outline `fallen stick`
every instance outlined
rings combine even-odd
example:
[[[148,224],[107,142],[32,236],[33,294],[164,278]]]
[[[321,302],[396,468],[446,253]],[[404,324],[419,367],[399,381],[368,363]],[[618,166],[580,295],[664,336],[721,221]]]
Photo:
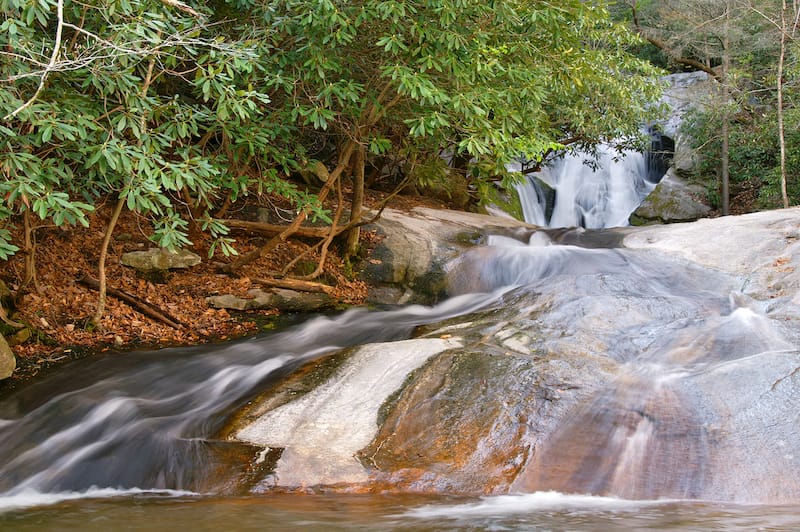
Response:
[[[5,323],[11,327],[19,329],[25,327],[25,325],[21,323],[11,320],[1,302],[0,304],[0,319]]]
[[[106,290],[107,294],[116,298],[124,302],[135,310],[148,317],[176,329],[182,329],[183,325],[176,318],[169,316],[162,311],[126,292],[108,287]],[[76,281],[96,291],[99,290],[100,282],[85,273]]]
[[[255,283],[270,287],[282,288],[305,292],[324,293],[330,295],[334,294],[334,288],[330,286],[320,283],[308,281],[284,278],[285,279],[270,279],[250,278]]]
[[[285,230],[288,226],[267,223],[232,219],[221,219],[220,222],[232,229],[236,229],[259,233],[274,234],[279,234]],[[331,230],[327,227],[318,227],[300,226],[294,230],[294,234],[301,237],[320,238],[326,237]]]

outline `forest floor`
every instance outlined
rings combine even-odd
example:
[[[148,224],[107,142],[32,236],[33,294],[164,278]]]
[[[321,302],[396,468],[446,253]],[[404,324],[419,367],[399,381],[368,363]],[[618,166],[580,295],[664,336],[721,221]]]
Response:
[[[96,277],[101,245],[113,205],[109,202],[91,214],[89,228],[44,226],[36,229],[35,264],[36,280],[15,303],[11,319],[29,326],[18,332],[0,323],[3,332],[17,358],[17,368],[11,378],[0,382],[0,394],[17,388],[20,384],[72,360],[98,353],[203,344],[228,340],[270,330],[282,317],[275,309],[242,312],[211,308],[206,301],[207,296],[227,294],[248,298],[248,290],[260,287],[258,280],[275,277],[290,260],[307,250],[312,241],[290,240],[265,257],[243,267],[233,275],[219,273],[219,263],[233,260],[218,254],[208,258],[208,242],[198,238],[192,250],[203,258],[202,264],[186,270],[171,270],[164,279],[147,279],[133,269],[120,264],[120,256],[128,251],[145,250],[155,245],[147,239],[150,229],[142,219],[128,212],[119,221],[112,240],[106,265],[108,287],[125,292],[159,310],[182,325],[176,328],[143,315],[115,297],[108,297],[101,327],[94,327],[91,320],[98,303],[98,293],[78,281],[84,275]],[[317,281],[330,285],[338,307],[363,304],[369,288],[340,257],[332,245],[323,274]],[[272,198],[263,197],[257,203],[252,200],[229,211],[228,218],[255,220],[259,208],[283,224],[293,214]],[[20,253],[9,260],[0,278],[14,292],[18,291],[25,269],[25,255]],[[387,205],[391,208],[407,211],[419,204],[442,209],[450,207],[445,203],[420,196],[395,196]],[[242,255],[267,241],[267,235],[232,231],[237,251]],[[377,242],[377,235],[362,230],[361,245],[366,255]],[[377,205],[386,194],[372,191],[367,194],[367,206]],[[313,252],[308,255],[306,264],[311,264],[319,256]]]

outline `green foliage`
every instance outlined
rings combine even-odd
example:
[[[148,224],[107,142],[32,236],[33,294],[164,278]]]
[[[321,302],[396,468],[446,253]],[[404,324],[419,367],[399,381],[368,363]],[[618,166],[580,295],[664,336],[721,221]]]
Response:
[[[0,44],[6,52],[0,58],[0,114],[6,118],[0,123],[4,134],[0,141],[0,170],[5,178],[0,186],[3,207],[0,222],[27,210],[58,225],[79,223],[84,225],[96,199],[112,193],[124,198],[127,208],[151,219],[156,229],[152,239],[167,248],[188,245],[187,216],[206,213],[227,196],[234,200],[254,189],[274,188],[300,203],[312,201],[292,187],[274,181],[283,181],[270,167],[291,167],[292,159],[275,139],[290,134],[285,125],[272,126],[268,116],[270,97],[253,88],[264,72],[257,70],[259,51],[254,43],[243,39],[226,40],[202,21],[159,1],[101,0],[88,4],[65,0],[63,38],[57,45],[54,37],[57,21],[54,1],[3,0],[0,4],[5,19]],[[263,181],[254,178],[249,166],[257,158],[267,169]],[[15,250],[3,232],[0,241],[5,257]],[[217,243],[224,253],[234,252],[229,239]],[[188,206],[177,200],[188,196],[194,201]],[[59,50],[51,63],[51,54],[58,44]],[[212,235],[222,234],[215,224]]]
[[[20,249],[15,245],[10,243],[11,237],[10,232],[6,229],[0,229],[0,259],[6,260],[15,253]]]
[[[496,2],[461,0],[368,0],[352,2],[329,0],[276,0],[262,3],[260,15],[273,29],[269,71],[277,74],[266,85],[276,91],[274,97],[290,109],[289,115],[299,127],[325,130],[342,139],[351,138],[369,145],[372,152],[398,156],[409,136],[419,156],[437,157],[442,150],[466,156],[474,162],[470,175],[480,179],[504,173],[506,164],[519,157],[537,158],[561,146],[562,140],[575,136],[590,142],[635,136],[659,88],[652,83],[654,68],[628,54],[624,47],[639,42],[622,27],[611,22],[603,4],[570,0],[555,7],[549,3],[524,1]],[[383,139],[377,147],[375,137]]]
[[[391,160],[416,160],[419,168],[438,168],[443,152],[469,162],[466,174],[479,191],[487,180],[506,174],[505,165],[521,156],[536,160],[562,148],[566,139],[593,142],[635,138],[660,89],[651,81],[657,71],[626,51],[640,42],[611,18],[604,2],[569,0],[557,3],[522,0],[503,2],[468,0],[216,0],[204,4],[202,18],[158,0],[63,1],[63,23],[60,27],[55,0],[0,0],[4,18],[0,30],[0,163],[0,227],[25,211],[57,224],[84,224],[99,198],[118,195],[128,209],[153,221],[153,240],[164,247],[187,246],[191,219],[212,236],[211,252],[234,253],[233,240],[211,214],[220,203],[254,193],[280,194],[315,220],[331,221],[317,197],[286,179],[312,159],[301,140],[321,131],[331,147],[355,143],[367,146],[370,154]],[[16,251],[8,230],[0,231],[0,259]]]
[[[733,186],[747,182],[755,186],[758,192],[757,208],[777,208],[781,206],[780,178],[780,150],[776,122],[776,110],[771,107],[760,107],[756,110],[742,111],[737,114],[739,119],[731,122],[729,143],[730,147],[729,159],[731,182]],[[695,147],[701,156],[696,178],[706,185],[712,205],[718,206],[719,198],[718,184],[719,158],[721,143],[718,133],[720,127],[719,114],[713,110],[695,113],[687,120],[685,130],[694,140]],[[800,195],[800,130],[800,112],[795,108],[786,113],[787,169],[787,186],[790,198],[795,202]]]

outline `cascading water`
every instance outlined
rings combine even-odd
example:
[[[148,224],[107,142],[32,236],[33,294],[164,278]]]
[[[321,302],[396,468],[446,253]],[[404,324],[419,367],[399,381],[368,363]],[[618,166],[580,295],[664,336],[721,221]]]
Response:
[[[556,228],[581,227],[594,229],[627,226],[631,214],[654,188],[665,172],[658,155],[627,150],[619,151],[609,145],[600,145],[595,156],[577,151],[567,153],[551,162],[540,171],[529,175],[517,187],[525,221],[539,226]],[[552,204],[548,204],[548,197],[542,185],[553,191]],[[657,134],[654,138],[654,144],[660,140]]]
[[[283,332],[228,345],[112,356],[64,368],[49,379],[0,401],[0,523],[21,524],[17,513],[5,521],[1,510],[81,497],[94,513],[104,514],[85,499],[113,494],[136,498],[135,512],[146,493],[196,498],[198,494],[261,494],[251,506],[236,498],[241,528],[287,527],[286,511],[271,507],[272,518],[258,512],[278,499],[262,496],[277,489],[447,494],[447,498],[421,507],[419,501],[396,503],[363,527],[447,529],[453,519],[473,515],[482,528],[537,528],[599,529],[625,522],[643,528],[662,521],[666,512],[695,516],[701,500],[790,504],[800,501],[796,401],[800,393],[800,335],[792,293],[754,301],[741,292],[757,279],[751,272],[745,279],[646,247],[658,238],[647,232],[637,247],[626,235],[645,233],[630,229],[615,232],[537,231],[527,239],[492,237],[448,265],[449,299],[433,307],[413,306],[384,312],[350,311],[335,317],[319,317]],[[230,416],[255,396],[268,390],[283,398],[252,423],[227,432]],[[353,503],[341,494],[297,511],[294,526],[317,519],[325,508],[334,508],[341,530],[361,514],[338,510]],[[795,219],[790,215],[765,223],[779,253],[800,253]],[[307,390],[297,384],[309,373],[296,370],[310,361],[344,360]],[[796,286],[785,258],[766,265],[770,285]],[[175,507],[151,503],[147,516],[175,523]],[[686,239],[685,227],[674,241],[703,257],[720,255]],[[61,505],[53,510],[58,526],[65,523]],[[191,522],[207,528],[208,511]],[[690,523],[710,527],[705,513]],[[472,496],[464,504],[454,503],[453,494]],[[493,495],[476,504],[474,495]]]
[[[207,491],[217,490],[240,475],[242,471],[217,471],[235,461],[224,459],[230,443],[214,440],[232,410],[259,388],[269,384],[304,363],[348,346],[377,341],[390,341],[406,338],[416,325],[485,306],[497,296],[492,294],[475,294],[449,300],[433,309],[410,307],[385,314],[352,311],[335,318],[316,318],[289,332],[224,347],[201,350],[176,349],[128,356],[121,362],[115,357],[107,357],[90,364],[82,363],[61,370],[52,383],[33,387],[0,404],[0,509],[4,500],[21,494],[83,491],[95,487]]]

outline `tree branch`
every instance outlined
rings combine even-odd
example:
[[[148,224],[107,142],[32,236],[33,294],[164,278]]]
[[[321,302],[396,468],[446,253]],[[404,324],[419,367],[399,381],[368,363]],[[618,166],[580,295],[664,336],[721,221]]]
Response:
[[[182,329],[183,325],[175,318],[166,314],[164,311],[160,310],[128,293],[123,291],[108,287],[105,289],[108,294],[122,301],[135,310],[150,318],[165,324],[175,329]],[[101,289],[99,280],[95,279],[85,273],[84,275],[77,279],[77,282],[97,291]]]
[[[64,18],[63,14],[64,8],[64,0],[58,0],[56,12],[57,14],[57,23],[55,41],[54,46],[49,63],[42,72],[39,84],[34,94],[22,105],[15,110],[4,117],[4,121],[15,117],[18,114],[32,105],[43,89],[48,75],[55,68],[60,50],[64,24]]]
[[[638,35],[663,52],[673,61],[679,64],[692,67],[707,73],[719,82],[723,81],[721,75],[712,68],[694,59],[682,56],[678,54],[663,41],[657,38],[647,34],[640,24],[638,14],[637,6],[637,1],[633,0],[630,4],[634,26]]]

